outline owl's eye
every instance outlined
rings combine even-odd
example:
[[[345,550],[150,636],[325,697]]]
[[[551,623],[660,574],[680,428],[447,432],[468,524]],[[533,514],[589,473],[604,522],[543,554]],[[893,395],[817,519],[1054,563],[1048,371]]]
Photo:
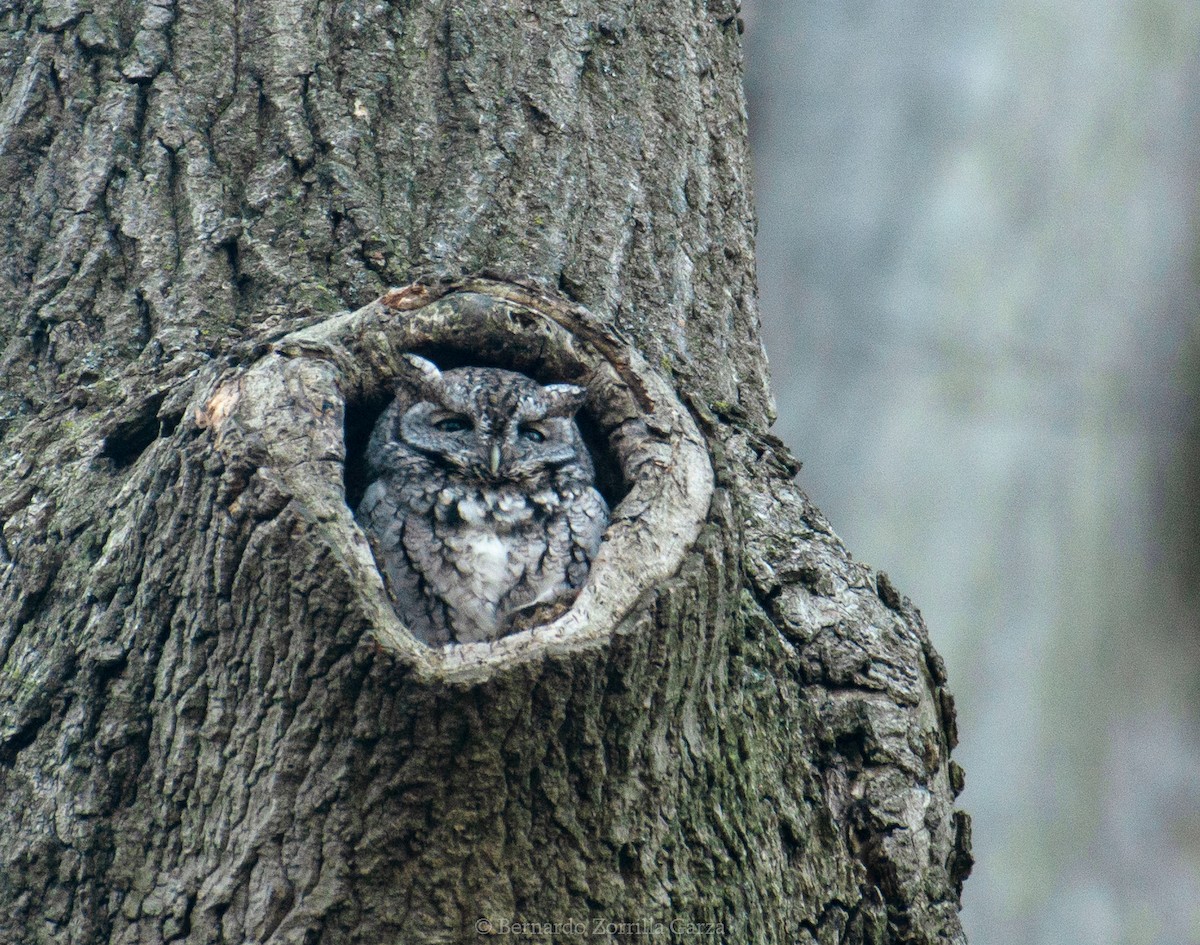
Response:
[[[471,425],[467,419],[462,417],[451,417],[441,420],[435,424],[435,428],[442,432],[455,433],[470,429]]]
[[[520,437],[533,443],[540,443],[544,442],[545,438],[544,434],[532,427],[521,427],[517,433]]]

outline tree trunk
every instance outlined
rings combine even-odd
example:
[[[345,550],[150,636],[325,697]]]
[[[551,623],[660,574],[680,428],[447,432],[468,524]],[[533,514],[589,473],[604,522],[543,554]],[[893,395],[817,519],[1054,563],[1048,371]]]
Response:
[[[751,199],[738,24],[734,0],[595,3],[221,2],[202,4],[51,0],[5,8],[0,51],[0,225],[3,229],[0,540],[0,942],[403,943],[475,941],[489,933],[539,941],[623,941],[638,933],[678,942],[962,942],[957,899],[970,862],[968,819],[951,808],[961,783],[943,667],[912,604],[850,555],[793,481],[798,466],[771,434],[767,369],[756,322]],[[650,450],[637,463],[603,404],[593,410],[625,485],[595,594],[549,628],[445,653],[420,647],[396,621],[347,505],[364,430],[382,407],[403,344],[443,345],[468,361],[477,337],[480,363],[583,373],[599,406],[607,377]],[[535,358],[522,331],[558,339]]]

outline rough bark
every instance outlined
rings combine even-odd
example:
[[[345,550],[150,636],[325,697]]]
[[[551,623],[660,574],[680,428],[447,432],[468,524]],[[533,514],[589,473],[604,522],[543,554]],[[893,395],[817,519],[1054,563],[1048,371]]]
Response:
[[[332,4],[270,0],[183,4],[67,0],[5,7],[0,45],[0,340],[3,344],[0,579],[0,941],[357,943],[477,941],[480,920],[533,941],[618,940],[662,926],[666,941],[821,942],[961,942],[957,897],[969,864],[968,821],[955,811],[954,716],[942,665],[912,604],[851,557],[793,480],[798,466],[771,434],[767,371],[756,324],[750,185],[736,8],[729,2]],[[712,464],[711,499],[667,578],[650,561],[614,562],[648,581],[639,597],[474,660],[420,651],[388,612],[344,500],[358,437],[394,368],[389,346],[328,347],[339,316],[415,279],[443,293],[463,275],[488,272],[491,288],[588,308],[570,330],[613,365],[633,358],[684,403]],[[250,383],[284,360],[279,388]],[[484,354],[515,363],[514,348]]]

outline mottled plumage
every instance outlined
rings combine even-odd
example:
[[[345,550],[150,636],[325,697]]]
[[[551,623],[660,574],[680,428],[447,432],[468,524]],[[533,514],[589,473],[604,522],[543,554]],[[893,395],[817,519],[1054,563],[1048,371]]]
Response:
[[[573,418],[586,392],[572,385],[541,385],[520,373],[490,368],[463,368],[442,372],[426,359],[407,356],[416,376],[416,398],[399,396],[377,421],[366,453],[370,483],[357,510],[403,622],[419,638],[432,645],[492,640],[566,608],[583,584],[608,522],[608,506],[594,487],[593,464]]]

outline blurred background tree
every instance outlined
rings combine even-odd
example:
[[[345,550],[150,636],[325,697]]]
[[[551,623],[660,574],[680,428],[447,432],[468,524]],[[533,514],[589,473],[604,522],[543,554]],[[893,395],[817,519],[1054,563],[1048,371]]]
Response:
[[[748,83],[757,183],[762,311],[779,408],[778,432],[806,463],[799,479],[850,545],[921,603],[960,704],[966,807],[975,819],[976,872],[964,892],[964,920],[971,943],[1200,943],[1200,635],[1197,630],[1197,379],[1200,327],[1196,276],[1200,92],[1200,5],[1191,0],[1118,0],[1105,4],[993,0],[967,5],[927,1],[842,4],[746,0]]]

